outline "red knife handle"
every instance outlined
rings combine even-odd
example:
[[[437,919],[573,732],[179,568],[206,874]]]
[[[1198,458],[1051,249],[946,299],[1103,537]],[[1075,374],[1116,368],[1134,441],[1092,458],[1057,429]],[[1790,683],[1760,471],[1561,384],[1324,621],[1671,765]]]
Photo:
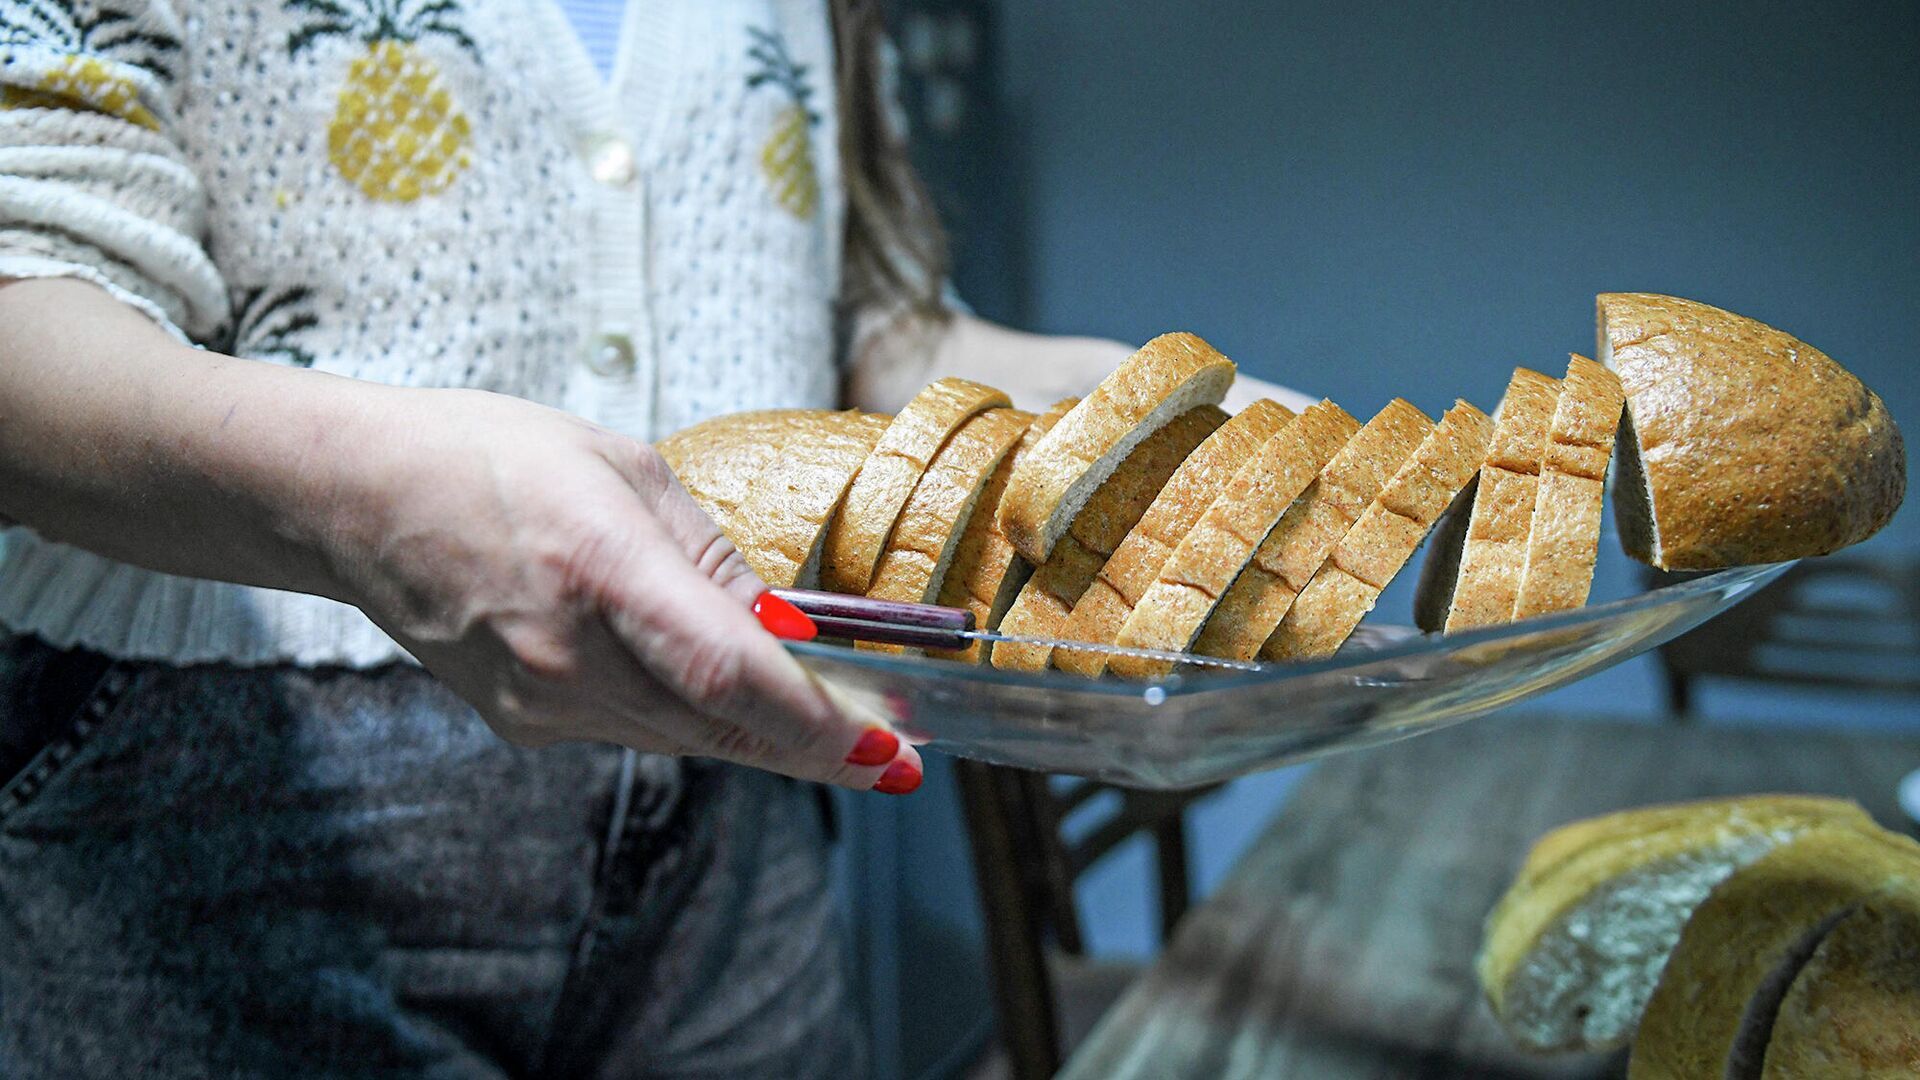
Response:
[[[813,620],[822,636],[908,647],[942,649],[962,649],[970,642],[956,630],[937,627],[910,626],[828,616],[814,616]]]
[[[974,617],[971,610],[929,604],[872,599],[865,597],[809,590],[778,588],[770,591],[819,622],[823,619],[852,620],[873,625],[953,631],[974,629]],[[860,640],[883,640],[868,636]],[[935,647],[958,647],[953,644]],[[821,624],[822,633],[829,631]],[[950,637],[949,642],[960,640]]]

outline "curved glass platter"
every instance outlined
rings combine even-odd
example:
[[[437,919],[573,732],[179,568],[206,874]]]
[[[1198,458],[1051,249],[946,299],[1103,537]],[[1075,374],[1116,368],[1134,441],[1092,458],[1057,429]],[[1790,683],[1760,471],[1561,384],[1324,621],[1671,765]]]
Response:
[[[1783,572],[1790,563],[1725,570],[1572,612],[1443,637],[1422,635],[1409,627],[1364,626],[1338,655],[1322,661],[1272,664],[1260,673],[1195,669],[1153,682],[1085,678],[1061,672],[1026,674],[818,643],[788,645],[803,663],[894,716],[906,732],[949,754],[1022,768],[1094,777],[1136,787],[1174,789],[1207,784],[1327,754],[1397,740],[1482,715],[1570,683],[1653,648],[1721,613]]]

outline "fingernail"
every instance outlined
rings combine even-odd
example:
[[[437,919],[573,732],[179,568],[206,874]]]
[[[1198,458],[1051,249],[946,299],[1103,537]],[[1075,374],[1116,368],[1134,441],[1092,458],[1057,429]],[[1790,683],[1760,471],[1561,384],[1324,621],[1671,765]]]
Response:
[[[895,757],[899,749],[899,739],[895,734],[883,728],[873,727],[863,732],[853,749],[844,760],[849,764],[860,766],[874,766],[887,763]]]
[[[922,770],[910,761],[896,760],[891,764],[874,785],[872,790],[891,795],[904,795],[917,789],[922,784]]]
[[[795,641],[811,641],[817,636],[818,630],[814,622],[801,609],[770,591],[759,595],[754,601],[752,611],[764,628],[778,638]]]

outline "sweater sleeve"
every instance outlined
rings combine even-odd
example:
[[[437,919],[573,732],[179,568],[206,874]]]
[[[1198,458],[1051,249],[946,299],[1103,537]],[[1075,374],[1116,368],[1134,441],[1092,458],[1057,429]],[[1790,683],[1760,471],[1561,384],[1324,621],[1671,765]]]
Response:
[[[206,339],[222,325],[228,312],[225,285],[205,249],[206,195],[176,137],[176,110],[183,59],[181,19],[165,0],[0,0],[0,278],[71,277],[91,281],[152,317],[177,337]]]

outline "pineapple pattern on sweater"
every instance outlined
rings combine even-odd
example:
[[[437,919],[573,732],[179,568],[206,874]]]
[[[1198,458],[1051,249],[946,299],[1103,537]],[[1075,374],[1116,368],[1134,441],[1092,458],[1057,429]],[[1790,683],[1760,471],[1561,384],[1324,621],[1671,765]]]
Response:
[[[255,359],[405,386],[473,386],[562,407],[637,438],[652,439],[721,412],[768,407],[833,407],[839,398],[835,324],[845,203],[838,170],[831,38],[825,0],[643,0],[626,17],[611,80],[601,78],[554,0],[0,0],[0,277],[70,276],[97,283],[183,339]],[[157,575],[11,529],[0,533],[0,627],[122,656],[188,662],[377,664],[406,656],[358,611],[320,598]]]

